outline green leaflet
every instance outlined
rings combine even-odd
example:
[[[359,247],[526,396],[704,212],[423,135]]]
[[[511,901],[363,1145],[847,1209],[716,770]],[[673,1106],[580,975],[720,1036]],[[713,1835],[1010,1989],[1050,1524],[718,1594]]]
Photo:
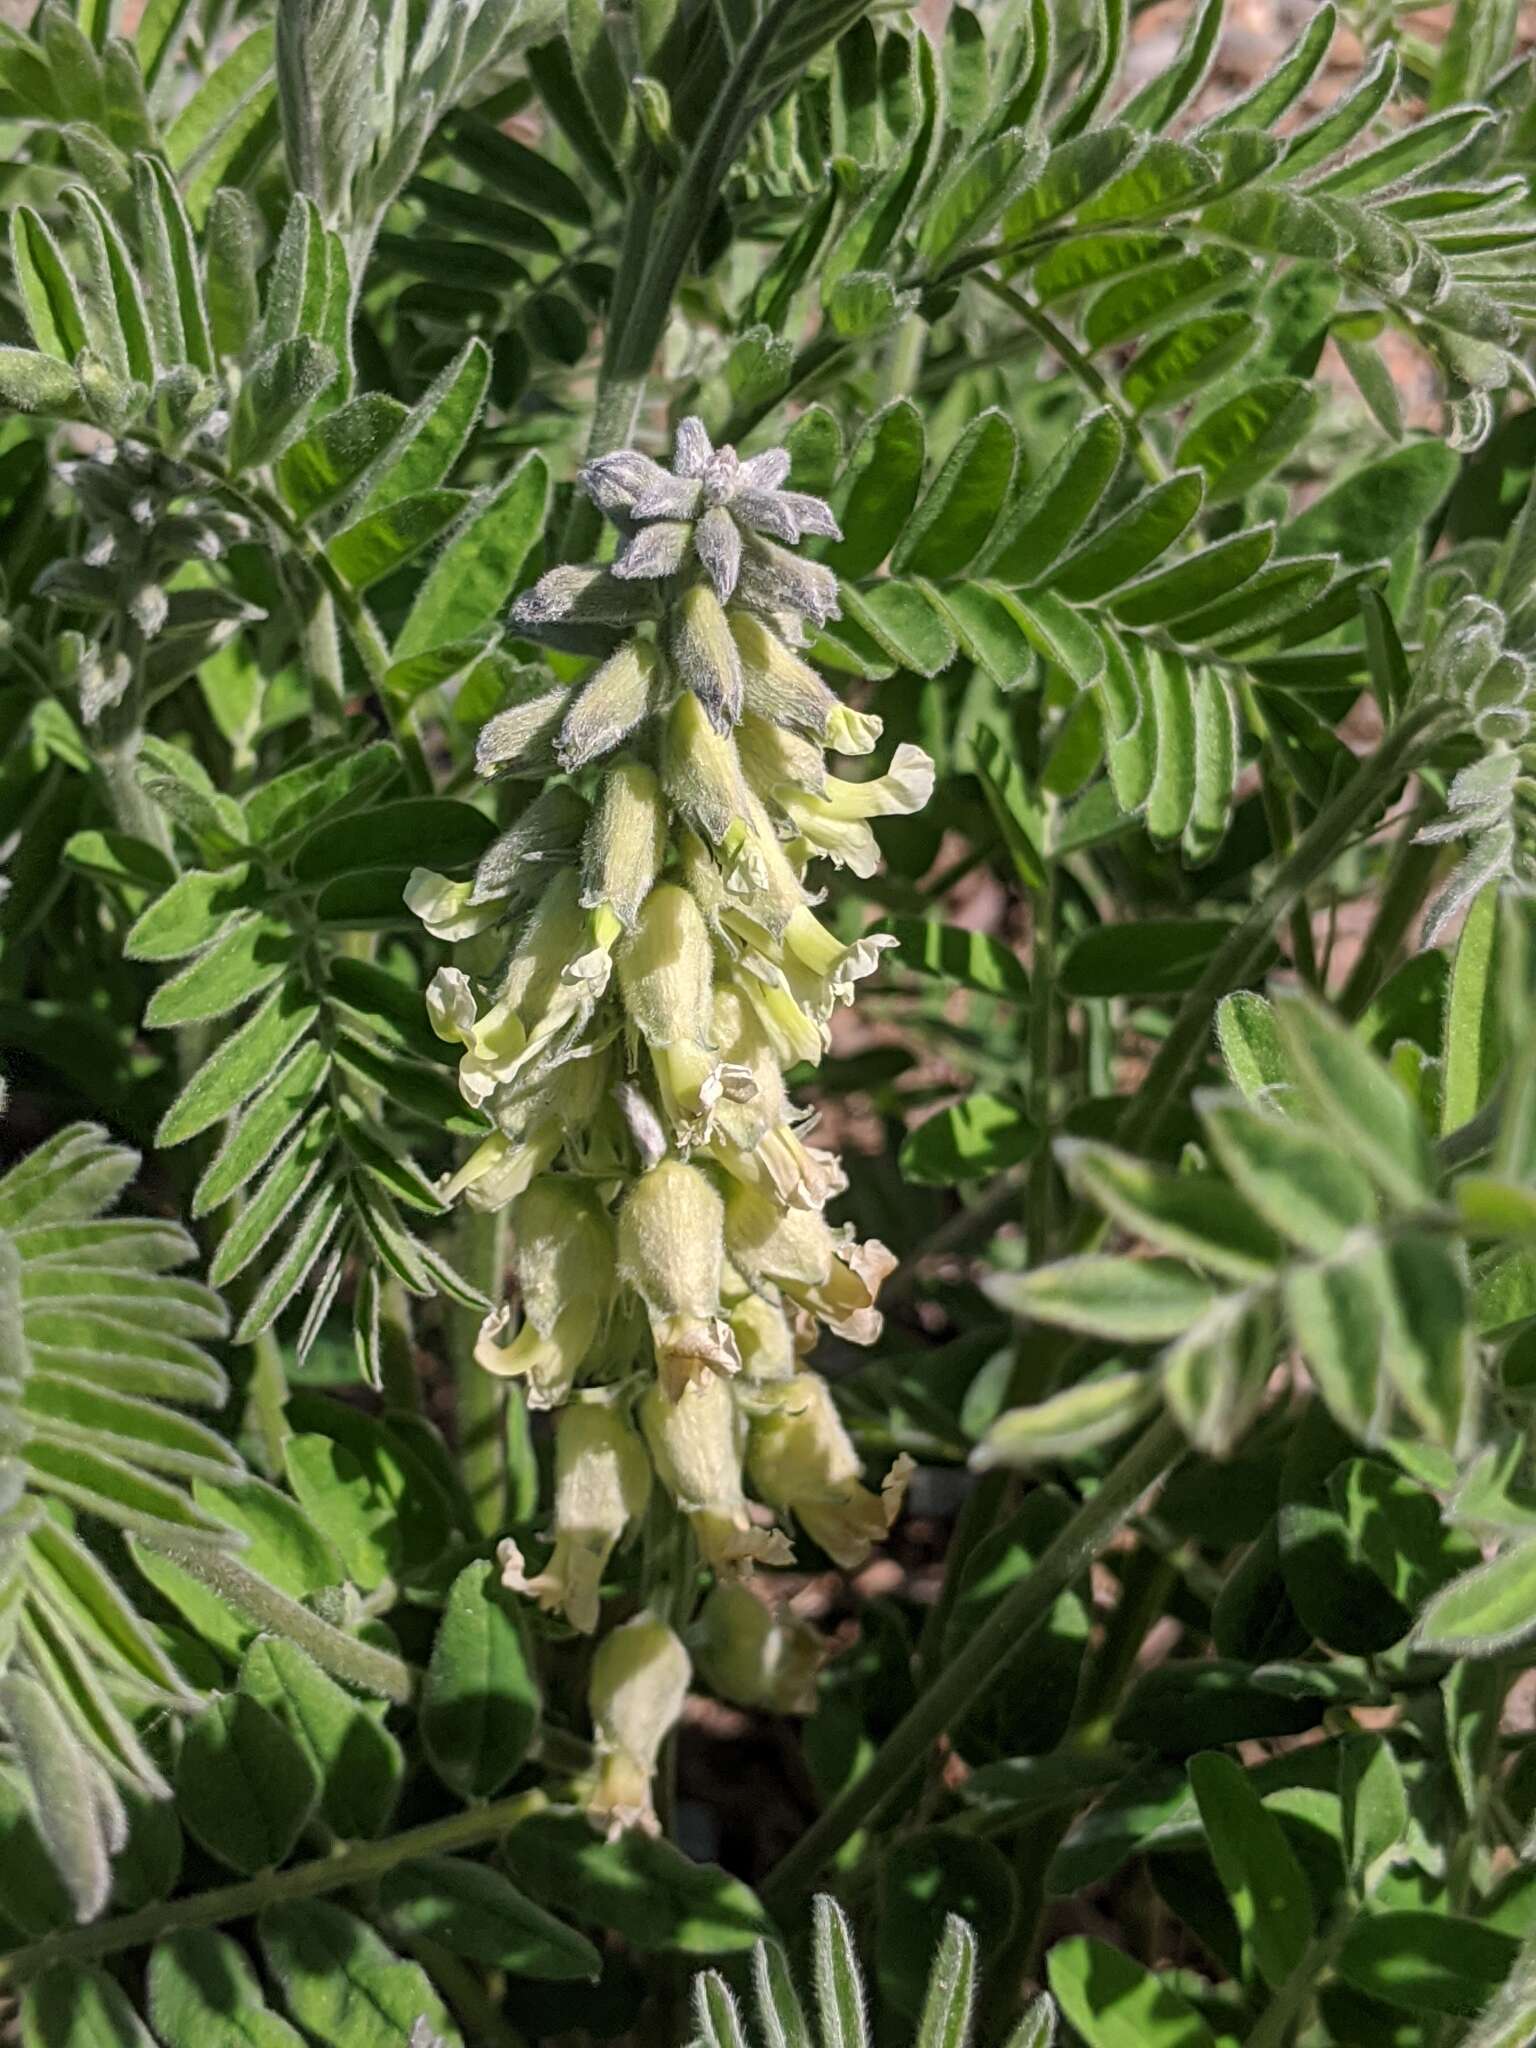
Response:
[[[522,1627],[507,1596],[496,1585],[489,1564],[470,1565],[454,1582],[432,1655],[422,1706],[422,1733],[432,1764],[443,1781],[463,1794],[490,1795],[506,1782],[522,1759],[536,1728],[540,1707],[537,1685],[530,1669]]]

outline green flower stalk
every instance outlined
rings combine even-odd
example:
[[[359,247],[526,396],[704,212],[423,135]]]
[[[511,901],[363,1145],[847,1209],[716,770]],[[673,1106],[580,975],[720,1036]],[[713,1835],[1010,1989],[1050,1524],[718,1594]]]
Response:
[[[653,1475],[687,1521],[716,1586],[698,1637],[707,1670],[738,1698],[803,1712],[822,1656],[812,1630],[741,1594],[753,1570],[791,1563],[791,1515],[846,1568],[861,1564],[899,1510],[909,1460],[871,1492],[824,1380],[804,1362],[822,1327],[863,1346],[879,1336],[878,1293],[892,1254],[825,1219],[846,1182],[836,1155],[809,1142],[809,1117],[790,1101],[784,1070],[823,1058],[835,1010],[851,1002],[889,938],[843,941],[818,918],[807,869],[825,859],[868,877],[878,862],[871,820],[917,810],[931,793],[933,765],[917,747],[898,746],[885,773],[857,781],[829,772],[827,755],[867,756],[879,742],[880,720],[843,706],[804,656],[811,636],[838,612],[836,576],[791,551],[803,537],[839,535],[825,503],[785,488],[790,458],[778,449],[741,460],[690,419],[680,425],[670,470],[630,449],[594,461],[578,480],[619,534],[611,565],[553,568],[513,608],[518,632],[594,662],[584,679],[565,686],[534,676],[480,734],[479,771],[547,783],[465,884],[418,870],[407,898],[429,929],[457,950],[428,991],[433,1029],[460,1048],[459,1087],[496,1127],[444,1190],[484,1209],[509,1207],[521,1326],[504,1306],[487,1319],[475,1355],[487,1371],[520,1379],[531,1407],[557,1409],[554,1552],[541,1571],[504,1543],[504,1581],[586,1633],[598,1627],[603,1572],[642,1512]],[[648,1618],[606,1639],[593,1670],[593,1714],[607,1762],[592,1807],[604,1824],[648,1823],[653,1730],[629,1726],[627,1701],[656,1694],[655,1723],[670,1726],[688,1678],[682,1643]]]

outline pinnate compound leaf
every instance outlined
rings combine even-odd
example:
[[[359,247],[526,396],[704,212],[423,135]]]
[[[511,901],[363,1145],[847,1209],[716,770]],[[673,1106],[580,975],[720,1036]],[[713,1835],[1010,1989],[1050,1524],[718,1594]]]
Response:
[[[176,1773],[177,1798],[184,1824],[205,1848],[221,1862],[247,1876],[281,1865],[296,1844],[317,1803],[321,1781],[303,1747],[275,1716],[248,1694],[235,1692],[216,1701],[188,1727]]]

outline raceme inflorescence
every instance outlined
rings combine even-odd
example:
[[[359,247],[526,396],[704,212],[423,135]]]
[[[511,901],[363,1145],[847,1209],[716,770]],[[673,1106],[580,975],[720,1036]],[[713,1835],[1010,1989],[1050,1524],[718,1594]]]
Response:
[[[835,1153],[814,1145],[785,1085],[787,1069],[822,1058],[837,1008],[850,1002],[889,938],[842,939],[818,918],[807,870],[823,858],[868,877],[878,863],[871,819],[919,809],[933,786],[928,756],[903,743],[884,774],[854,781],[828,771],[827,755],[868,755],[881,722],[840,702],[803,653],[814,631],[838,613],[836,575],[792,550],[807,536],[839,537],[823,501],[785,488],[790,457],[777,448],[743,459],[690,418],[679,424],[670,470],[632,449],[593,460],[578,480],[619,536],[610,564],[551,568],[514,606],[516,630],[553,648],[601,657],[582,681],[555,686],[542,671],[480,734],[479,771],[546,781],[465,884],[418,870],[408,900],[432,932],[458,949],[427,993],[433,1028],[461,1048],[459,1088],[495,1127],[444,1191],[482,1209],[509,1209],[520,1324],[501,1306],[485,1322],[475,1357],[488,1372],[520,1380],[530,1407],[557,1410],[554,1550],[537,1571],[510,1538],[501,1547],[504,1580],[585,1633],[597,1629],[604,1569],[659,1483],[680,1511],[717,1586],[693,1635],[698,1652],[738,1698],[803,1706],[816,1653],[797,1618],[743,1602],[739,1582],[757,1568],[791,1563],[790,1518],[845,1569],[860,1565],[898,1512],[910,1460],[901,1458],[874,1492],[822,1377],[805,1362],[821,1327],[861,1346],[879,1335],[878,1291],[893,1255],[826,1219],[845,1182]],[[688,1656],[670,1624],[648,1611],[606,1639],[595,1660],[591,1703],[604,1764],[592,1806],[609,1823],[648,1822],[655,1750],[687,1690]]]

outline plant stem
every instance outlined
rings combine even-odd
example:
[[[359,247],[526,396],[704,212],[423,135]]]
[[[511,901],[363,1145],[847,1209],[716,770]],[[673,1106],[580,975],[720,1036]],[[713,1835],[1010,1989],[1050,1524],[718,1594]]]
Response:
[[[976,272],[976,282],[1007,307],[1043,341],[1096,400],[1114,413],[1125,431],[1136,460],[1150,484],[1165,482],[1169,473],[1158,452],[1144,432],[1137,417],[1125,403],[1107,377],[1052,319],[1022,294],[985,271]]]
[[[258,1336],[253,1346],[253,1368],[248,1397],[249,1413],[262,1447],[269,1477],[280,1483],[284,1468],[284,1448],[289,1431],[285,1411],[289,1391],[280,1347],[274,1332],[269,1328]]]
[[[252,1621],[293,1641],[332,1675],[363,1691],[404,1706],[413,1700],[419,1674],[402,1659],[346,1634],[254,1573],[229,1553],[200,1543],[184,1543],[159,1535],[137,1539],[148,1549],[162,1555],[224,1599]]]
[[[211,484],[233,505],[255,521],[275,528],[287,544],[289,564],[311,583],[312,606],[301,605],[301,643],[307,656],[311,651],[305,640],[309,620],[328,610],[332,620],[339,619],[377,697],[392,734],[400,748],[413,787],[419,792],[430,792],[433,783],[411,709],[402,710],[386,682],[392,656],[362,594],[352,588],[336,570],[326,554],[296,522],[274,492],[253,481],[236,482],[210,463],[199,464]]]
[[[1318,1980],[1342,1942],[1352,1916],[1346,1912],[1330,1930],[1315,1937],[1246,2038],[1242,2048],[1282,2048],[1312,1997]]]
[[[1325,873],[1340,851],[1379,810],[1415,766],[1464,720],[1461,709],[1434,700],[1409,711],[1372,756],[1362,760],[1354,774],[1317,815],[1283,863],[1265,892],[1224,942],[1185,999],[1137,1094],[1130,1100],[1118,1133],[1118,1142],[1133,1152],[1151,1144],[1204,1048],[1216,1009],[1223,996],[1249,982],[1268,948],[1274,930],[1309,886]]]
[[[1413,921],[1432,887],[1443,851],[1439,846],[1415,844],[1415,834],[1441,807],[1437,800],[1427,799],[1415,806],[1403,820],[1402,834],[1368,934],[1337,998],[1337,1007],[1346,1018],[1355,1019],[1365,1012],[1387,975]]]
[[[1029,1261],[1033,1266],[1045,1263],[1050,1255],[1054,1216],[1055,1166],[1047,1136],[1051,1126],[1051,1108],[1057,1048],[1057,923],[1059,907],[1059,875],[1054,857],[1048,856],[1045,861],[1045,887],[1032,896],[1034,925],[1030,960],[1029,1071],[1029,1102],[1039,1142],[1030,1166],[1026,1206],[1025,1234]]]
[[[456,1853],[499,1838],[544,1801],[526,1792],[474,1807],[378,1841],[354,1843],[334,1854],[239,1883],[148,1906],[126,1916],[45,1936],[0,1958],[0,1984],[13,1983],[59,1963],[78,1964],[152,1943],[168,1933],[249,1918],[275,1903],[316,1897],[342,1889],[374,1883],[402,1863],[418,1857]]]
[[[891,1733],[863,1775],[845,1788],[776,1868],[763,1890],[764,1903],[782,1918],[795,1906],[845,1840],[874,1815],[942,1733],[977,1705],[1015,1657],[1024,1636],[1044,1621],[1057,1598],[1125,1522],[1145,1493],[1164,1478],[1182,1454],[1185,1443],[1176,1425],[1164,1416],[1153,1423],[1076,1513],[1042,1555],[1036,1568],[1007,1594]]]
[[[497,1533],[505,1524],[507,1506],[504,1443],[507,1385],[475,1363],[474,1347],[480,1331],[480,1312],[457,1303],[448,1303],[445,1324],[455,1388],[456,1446],[463,1482],[472,1504],[477,1527],[485,1534]],[[501,1300],[506,1219],[505,1212],[483,1213],[463,1205],[457,1218],[454,1250],[457,1267],[495,1303]]]
[[[175,862],[172,841],[165,817],[138,781],[137,770],[142,731],[136,727],[94,755],[113,816],[122,830],[149,843]]]

